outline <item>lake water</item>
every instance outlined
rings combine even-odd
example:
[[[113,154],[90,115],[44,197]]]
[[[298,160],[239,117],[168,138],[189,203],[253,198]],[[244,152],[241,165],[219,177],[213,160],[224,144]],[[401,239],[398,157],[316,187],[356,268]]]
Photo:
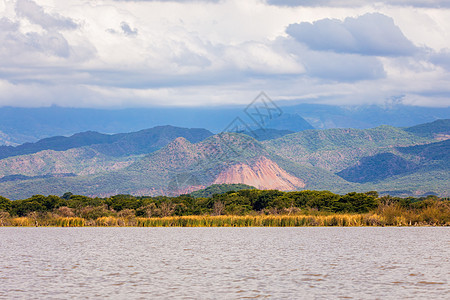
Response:
[[[390,228],[0,228],[0,299],[60,299],[75,298],[148,299],[153,298],[224,299],[248,298],[325,299],[353,298],[358,299],[449,299],[450,259],[450,228],[419,227]]]

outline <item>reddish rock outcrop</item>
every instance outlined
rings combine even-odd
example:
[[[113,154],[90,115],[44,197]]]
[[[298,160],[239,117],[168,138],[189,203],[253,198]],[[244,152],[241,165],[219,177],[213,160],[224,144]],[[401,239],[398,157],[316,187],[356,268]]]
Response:
[[[245,163],[237,164],[232,166],[220,173],[214,182],[214,184],[218,184],[227,183],[225,184],[240,183],[250,185],[260,189],[293,190],[297,188],[305,187],[304,181],[288,173],[277,165],[277,164],[266,157],[262,156],[257,159],[255,163],[250,165]]]

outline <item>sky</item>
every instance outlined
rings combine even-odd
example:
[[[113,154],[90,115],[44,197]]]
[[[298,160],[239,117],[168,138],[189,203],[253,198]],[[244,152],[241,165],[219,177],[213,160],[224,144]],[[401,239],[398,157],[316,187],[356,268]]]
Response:
[[[206,106],[247,104],[263,90],[273,99],[301,103],[315,103],[341,105],[386,104],[397,103],[420,106],[445,107],[450,106],[450,0],[395,0],[391,1],[339,0],[196,0],[161,1],[77,0],[0,0],[0,106],[31,107],[49,106],[111,108],[165,106]]]

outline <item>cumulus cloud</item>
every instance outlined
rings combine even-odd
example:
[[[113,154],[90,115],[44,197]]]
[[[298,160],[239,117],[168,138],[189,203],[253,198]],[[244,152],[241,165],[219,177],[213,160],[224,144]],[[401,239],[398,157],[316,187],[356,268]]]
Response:
[[[313,50],[328,51],[332,51],[340,53],[354,53],[366,55],[387,56],[392,56],[411,55],[418,49],[404,36],[399,27],[395,25],[393,19],[380,13],[371,13],[355,18],[349,17],[342,21],[335,19],[324,19],[313,22],[314,23],[305,22],[289,25],[286,30],[287,33],[299,42],[306,45]]]
[[[266,0],[266,3],[276,6],[285,6],[294,7],[298,6],[309,7],[319,7],[323,6],[330,7],[351,7],[368,5],[372,5],[374,2],[370,0]],[[383,0],[375,2],[381,5],[381,3],[389,5],[400,6],[425,7],[433,7],[437,8],[442,7],[450,7],[450,3],[446,0]]]
[[[131,28],[131,26],[126,22],[124,21],[120,23],[120,29],[119,31],[112,28],[107,29],[106,31],[112,34],[122,34],[130,37],[137,36],[138,32],[138,29],[136,28]]]
[[[33,52],[42,54],[67,58],[70,53],[70,48],[66,39],[59,32],[49,32],[45,31],[41,33],[33,32],[23,33],[19,31],[19,22],[14,22],[6,18],[2,18],[0,21],[0,56],[3,62],[0,66],[8,63],[21,62],[28,63],[27,56]]]
[[[43,7],[30,0],[17,0],[14,6],[16,16],[11,18],[3,17],[0,20],[0,67],[17,68],[27,67],[23,71],[23,77],[26,77],[26,73],[37,65],[42,67],[51,61],[55,63],[53,57],[67,61],[73,53],[73,48],[65,37],[60,31],[65,30],[74,31],[79,27],[72,19],[56,13],[50,14],[44,11]],[[76,54],[74,58],[79,58],[87,53],[78,45],[76,45]],[[33,24],[39,25],[41,29],[33,27],[24,28],[23,23],[30,24],[26,22],[28,21]]]
[[[106,0],[94,3],[87,1],[10,0],[0,2],[0,105],[40,106],[49,105],[105,107],[116,106],[245,104],[262,89],[275,99],[305,99],[337,104],[381,103],[394,95],[405,95],[405,103],[439,105],[450,92],[447,86],[450,79],[449,43],[450,10],[418,10],[412,7],[339,0],[330,2],[321,0],[314,1],[325,7],[270,6],[262,0],[227,0],[213,1],[203,0],[144,1]],[[417,22],[417,16],[425,18],[428,22]],[[301,1],[309,5],[312,1]]]
[[[0,32],[10,32],[17,31],[19,27],[19,25],[17,22],[13,22],[13,21],[7,18],[4,17],[0,19]]]
[[[276,6],[287,6],[292,7],[301,6],[305,7],[314,6],[339,6],[337,7],[344,6],[355,6],[367,4],[368,1],[364,0],[266,0],[266,3]]]
[[[305,69],[304,75],[311,77],[342,82],[353,82],[367,80],[374,80],[387,77],[384,69],[383,64],[377,57],[369,56],[365,56],[357,54],[341,53],[318,51],[312,50],[303,45],[296,42],[290,38],[286,38],[278,41],[287,52],[296,56],[298,61],[301,62]]]
[[[328,79],[340,81],[350,81],[373,80],[383,78],[386,76],[382,63],[377,59],[373,57],[366,57],[353,54],[342,54],[332,53],[325,56],[323,53],[311,52],[305,60],[305,64],[309,75],[325,79]]]
[[[128,23],[124,22],[121,23],[121,28],[124,34],[130,36],[134,36],[138,34],[138,30],[135,28],[132,29]]]
[[[31,47],[37,50],[37,51],[61,57],[68,57],[70,53],[69,45],[67,41],[60,33],[54,32],[46,32],[42,34],[37,33],[33,32],[25,35],[26,39],[26,43]]]
[[[113,1],[122,2],[177,2],[181,3],[198,2],[206,2],[217,3],[223,0],[115,0]]]
[[[223,60],[224,65],[233,66],[245,73],[261,74],[299,74],[304,73],[304,66],[294,58],[290,56],[285,52],[278,49],[272,45],[266,45],[261,43],[251,42],[244,43],[234,46],[223,46],[221,51],[218,54],[219,59]]]
[[[33,1],[29,0],[17,0],[16,5],[16,11],[19,16],[27,18],[31,22],[41,26],[45,29],[75,29],[79,26],[71,19],[57,14],[50,14],[45,12],[43,8]]]
[[[442,67],[450,71],[450,49],[444,49],[438,52],[432,52],[430,56],[430,61],[434,64]]]

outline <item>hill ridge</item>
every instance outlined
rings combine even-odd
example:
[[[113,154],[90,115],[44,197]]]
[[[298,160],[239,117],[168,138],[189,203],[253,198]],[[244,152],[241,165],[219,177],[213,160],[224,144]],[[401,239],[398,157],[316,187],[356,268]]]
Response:
[[[4,182],[0,183],[0,189],[4,195],[10,198],[23,198],[35,194],[63,193],[69,191],[80,194],[97,195],[105,195],[129,193],[136,195],[165,195],[190,192],[216,182],[246,182],[251,179],[252,186],[260,180],[262,187],[272,188],[271,184],[276,183],[280,189],[305,189],[328,190],[341,193],[373,190],[384,191],[396,190],[415,195],[430,193],[448,195],[449,169],[448,158],[450,140],[439,142],[432,136],[422,136],[391,126],[382,126],[370,129],[345,129],[309,130],[285,136],[281,138],[262,142],[242,133],[223,133],[209,136],[194,143],[189,135],[169,140],[166,135],[154,137],[152,147],[162,145],[159,149],[140,155],[132,156],[122,154],[151,149],[148,144],[130,143],[125,139],[120,139],[123,143],[92,147],[77,148],[69,151],[86,151],[85,159],[91,158],[93,168],[97,162],[106,166],[106,161],[100,162],[102,157],[107,157],[109,162],[114,162],[129,158],[126,166],[89,175],[59,178],[39,178]],[[376,167],[378,164],[377,159],[388,159],[387,169],[392,165],[399,167],[397,171],[383,174],[378,178],[369,178],[365,181],[352,182],[338,176],[340,171],[360,165],[365,168],[355,173],[371,173],[365,160],[374,159]],[[430,132],[437,132],[439,123],[425,126]],[[404,172],[404,167],[410,163],[417,164]],[[58,169],[59,173],[76,173],[69,170]],[[20,171],[4,175],[20,175]],[[40,175],[46,175],[45,170],[45,164]],[[168,132],[172,132],[173,128],[167,127]],[[151,131],[142,133],[151,136]],[[8,162],[5,158],[0,163]],[[63,153],[69,158],[69,153]]]
[[[27,143],[17,146],[0,146],[0,159],[27,154],[33,154],[44,150],[65,151],[71,149],[89,146],[93,147],[104,154],[114,156],[121,156],[133,154],[145,154],[145,151],[151,152],[164,146],[177,137],[184,136],[193,142],[197,142],[212,135],[208,130],[200,128],[185,128],[166,125],[164,126],[158,126],[151,128],[129,133],[120,133],[111,135],[99,133],[94,131],[87,131],[74,134],[68,137],[59,136],[42,139],[35,143]],[[117,145],[116,149],[111,149],[113,145]]]

